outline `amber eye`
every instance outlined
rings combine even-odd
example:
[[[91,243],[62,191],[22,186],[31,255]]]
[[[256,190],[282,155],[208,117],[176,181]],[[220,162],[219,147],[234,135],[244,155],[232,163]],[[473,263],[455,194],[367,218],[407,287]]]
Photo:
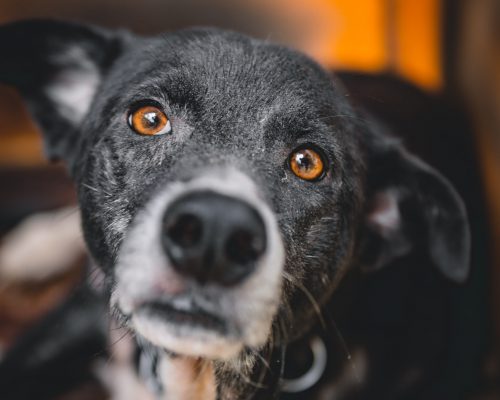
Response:
[[[170,121],[164,112],[158,107],[151,105],[146,105],[135,109],[128,115],[128,125],[137,133],[143,135],[161,135],[171,133],[171,125]]]
[[[317,180],[323,177],[325,170],[325,164],[322,157],[317,151],[306,147],[295,150],[291,155],[289,161],[292,172],[298,177],[305,180],[312,181]]]

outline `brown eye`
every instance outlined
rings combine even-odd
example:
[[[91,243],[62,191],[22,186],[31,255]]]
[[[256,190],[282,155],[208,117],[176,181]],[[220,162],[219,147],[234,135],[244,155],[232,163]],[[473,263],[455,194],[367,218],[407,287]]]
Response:
[[[161,135],[171,133],[171,126],[170,121],[164,112],[158,107],[151,105],[147,105],[138,108],[129,114],[128,121],[130,127],[137,133],[143,135]]]
[[[289,161],[292,172],[298,177],[305,180],[312,181],[320,179],[324,175],[325,167],[323,159],[318,152],[309,148],[300,148],[292,153]]]

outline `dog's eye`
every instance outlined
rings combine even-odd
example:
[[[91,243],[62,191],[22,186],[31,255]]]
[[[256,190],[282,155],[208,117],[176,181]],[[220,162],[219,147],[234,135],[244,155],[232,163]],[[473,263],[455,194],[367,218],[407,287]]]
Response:
[[[324,175],[325,171],[325,164],[322,157],[317,151],[307,147],[302,147],[291,153],[289,161],[290,168],[296,176],[304,180],[313,181],[321,179]]]
[[[159,108],[153,105],[146,105],[135,109],[128,115],[128,125],[137,133],[143,135],[161,135],[170,133],[172,129],[170,121],[164,112]]]

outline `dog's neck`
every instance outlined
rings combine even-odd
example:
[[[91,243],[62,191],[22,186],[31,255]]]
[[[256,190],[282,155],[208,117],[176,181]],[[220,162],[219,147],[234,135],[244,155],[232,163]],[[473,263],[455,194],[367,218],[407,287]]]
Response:
[[[261,375],[265,373],[260,380],[252,377],[244,378],[241,373],[235,375],[233,371],[217,371],[217,366],[213,362],[195,358],[174,355],[149,346],[141,347],[138,359],[138,367],[141,378],[155,395],[157,399],[168,400],[185,400],[200,399],[207,400],[240,398],[242,394],[249,395],[253,398],[274,398],[277,392],[282,392],[286,396],[289,392],[292,397],[300,393],[308,393],[314,391],[324,372],[327,361],[327,351],[322,339],[317,336],[304,339],[299,345],[295,345],[285,352],[285,347],[276,349],[271,356],[268,367],[256,372]],[[294,364],[296,373],[290,380],[283,377],[285,359],[290,360],[290,364]],[[304,353],[304,351],[312,354],[312,360],[303,364],[295,362],[297,353]],[[223,379],[226,372],[228,379]],[[232,383],[226,386],[224,382]]]
[[[140,355],[139,366],[142,381],[148,384],[150,390],[156,393],[156,399],[167,400],[190,400],[194,399],[213,400],[224,400],[242,398],[277,398],[279,392],[279,398],[284,400],[302,398],[332,398],[331,394],[343,393],[359,386],[365,373],[365,353],[360,349],[353,349],[352,358],[350,353],[345,356],[339,354],[342,350],[341,346],[336,346],[336,340],[327,331],[320,335],[315,330],[289,347],[276,348],[268,361],[268,365],[261,368],[255,368],[255,375],[247,377],[229,370],[221,370],[216,363],[195,358],[176,356],[155,348],[143,348]],[[303,353],[309,353],[312,357],[304,362]],[[345,361],[338,364],[340,358]]]
[[[159,377],[164,387],[162,398],[165,400],[188,400],[197,399],[216,400],[217,392],[214,370],[211,362],[205,361],[198,359],[186,357],[173,357],[165,355],[161,361],[159,367]]]
[[[288,345],[284,345],[273,349],[270,354],[263,354],[251,365],[250,370],[246,372],[216,363],[197,358],[175,355],[160,349],[137,337],[137,367],[141,379],[155,395],[157,399],[172,400],[202,399],[207,400],[240,398],[244,396],[251,398],[273,398],[280,392],[280,398],[286,399],[317,392],[328,365],[328,347],[324,344],[332,341],[324,334],[317,334],[322,329],[318,327],[302,338]],[[253,374],[249,373],[253,368]]]

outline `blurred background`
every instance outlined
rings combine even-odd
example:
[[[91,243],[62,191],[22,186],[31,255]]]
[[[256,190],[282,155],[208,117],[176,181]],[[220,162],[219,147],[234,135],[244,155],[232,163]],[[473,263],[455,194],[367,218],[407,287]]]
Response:
[[[462,343],[458,338],[457,377],[462,377],[473,399],[499,399],[500,365],[500,32],[500,0],[246,0],[140,0],[0,0],[0,23],[31,17],[53,17],[89,22],[112,28],[125,28],[141,34],[151,34],[196,25],[211,25],[232,29],[293,46],[307,53],[328,69],[337,72],[350,91],[353,103],[380,117],[399,134],[410,148],[444,173],[455,185],[467,203],[473,236],[473,271],[469,284],[457,290],[455,300]],[[73,293],[84,275],[84,250],[73,220],[77,217],[74,191],[62,167],[45,162],[40,138],[17,93],[0,84],[0,359],[48,315]]]

